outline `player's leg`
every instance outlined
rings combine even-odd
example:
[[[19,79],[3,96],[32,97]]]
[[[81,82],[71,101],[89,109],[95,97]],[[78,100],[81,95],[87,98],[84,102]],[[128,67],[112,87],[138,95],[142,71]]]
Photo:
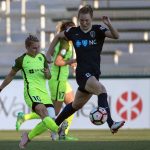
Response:
[[[48,113],[50,117],[51,117],[54,121],[56,116],[54,106],[50,106],[52,107],[47,107]],[[53,141],[56,141],[58,138],[58,134],[56,132],[52,132],[51,130],[51,137]]]
[[[88,93],[90,92],[85,91],[85,87],[88,77],[87,79],[86,75],[81,73],[80,75],[79,71],[76,75],[76,80],[79,86],[79,87],[75,95],[75,98],[73,102],[65,106],[65,108],[63,110],[56,119],[55,121],[57,125],[59,125],[67,118],[73,114],[78,110],[83,107],[84,104],[91,98],[92,94]]]
[[[66,92],[64,102],[66,105],[72,102],[73,102],[74,98],[74,94],[70,85],[69,82],[66,82]],[[65,135],[65,140],[71,141],[75,140],[73,141],[78,140],[78,138],[70,136],[68,136],[68,133],[72,122],[74,117],[74,114],[73,114],[67,118],[66,121],[68,125],[67,130],[66,128],[65,133],[66,137]],[[64,121],[63,123],[65,123]]]
[[[67,118],[73,114],[78,110],[83,107],[84,104],[91,98],[92,94],[87,93],[79,91],[80,90],[77,90],[74,101],[71,103],[65,106],[61,113],[59,114],[55,121],[58,126]]]
[[[41,134],[46,131],[47,131],[47,128],[43,122],[38,123],[29,133],[24,133],[22,134],[22,138],[19,145],[20,148],[24,148],[26,147],[28,142],[30,141],[35,137]],[[53,106],[48,106],[47,109],[49,116],[54,119],[55,117],[55,111]],[[52,134],[53,136],[57,136],[56,135],[53,131]],[[52,137],[52,141],[53,140],[55,139],[56,141],[56,137]]]
[[[74,94],[70,85],[69,82],[66,82],[66,91],[65,95],[64,102],[66,105],[72,102],[73,102],[74,98]],[[72,115],[65,120],[68,122],[68,126],[65,132],[66,136],[67,135],[72,122],[74,115],[75,114]]]
[[[49,118],[49,113],[52,111],[48,109],[49,110],[47,110],[45,105],[40,103],[35,103],[34,101],[33,106],[33,111],[35,111],[40,116],[42,120],[39,124],[35,126],[35,128],[28,133],[24,132],[26,133],[23,133],[21,140],[19,144],[20,149],[21,148],[25,148],[29,141],[30,141],[36,136],[42,133],[48,129],[55,133],[58,132],[58,127],[55,122],[50,116]],[[53,111],[55,115],[54,107],[53,110]]]
[[[98,106],[101,107],[105,108],[107,112],[108,116],[107,122],[109,127],[110,127],[112,133],[116,133],[120,127],[121,128],[124,125],[125,121],[115,122],[113,120],[111,116],[111,114],[109,106],[107,99],[107,93],[105,88],[98,80],[98,76],[97,79],[93,76],[91,76],[87,81],[85,89],[90,92],[94,94],[98,95]]]
[[[60,81],[52,79],[50,79],[48,83],[49,83],[49,89],[51,93],[51,97],[53,101],[54,106],[56,115],[58,115],[62,107],[63,101],[64,103],[64,99],[66,88],[66,81]],[[60,137],[62,134],[63,136],[67,127],[67,123],[66,125],[64,121],[64,124],[61,125],[59,132],[59,140],[60,138]],[[53,133],[51,136],[53,137]],[[55,134],[54,135],[55,137]]]
[[[51,99],[48,93],[43,92],[38,90],[37,92],[36,89],[32,89],[34,90],[29,90],[31,91],[27,93],[26,96],[29,96],[25,98],[26,101],[29,107],[32,108],[33,111],[40,116],[40,117],[47,128],[55,132],[58,130],[58,127],[52,118],[49,117],[48,112],[45,105],[43,104],[49,104],[53,102],[50,101]]]
[[[28,121],[26,120],[38,119],[41,117],[34,112],[32,112],[28,114],[24,114],[23,112],[20,112],[17,114],[16,127],[17,132],[20,128],[23,122]]]
[[[29,133],[25,132],[22,134],[22,137],[20,142],[19,145],[20,148],[24,149],[31,140],[35,137],[46,131],[47,131],[47,129],[44,124],[45,123],[41,122],[37,124]]]

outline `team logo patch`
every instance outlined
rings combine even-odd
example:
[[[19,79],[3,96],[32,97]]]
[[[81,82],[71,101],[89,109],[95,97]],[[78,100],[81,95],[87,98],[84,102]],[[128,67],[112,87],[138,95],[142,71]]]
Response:
[[[40,57],[37,58],[41,61],[42,61],[42,58]]]
[[[91,37],[94,38],[95,38],[95,31],[91,31],[90,34]]]

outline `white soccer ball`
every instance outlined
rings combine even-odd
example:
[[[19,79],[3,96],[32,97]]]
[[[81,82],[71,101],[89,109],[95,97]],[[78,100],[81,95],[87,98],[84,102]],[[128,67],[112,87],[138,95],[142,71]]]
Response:
[[[104,124],[107,120],[107,116],[108,118],[107,113],[107,112],[105,108],[99,107],[95,108],[93,108],[90,113],[89,117],[91,121],[94,125],[100,125]]]

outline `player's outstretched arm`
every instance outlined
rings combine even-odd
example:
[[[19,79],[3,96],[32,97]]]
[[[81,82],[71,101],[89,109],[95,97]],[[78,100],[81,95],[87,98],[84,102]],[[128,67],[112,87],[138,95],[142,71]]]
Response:
[[[109,28],[109,30],[105,32],[105,36],[113,39],[119,39],[119,34],[117,30],[113,27],[110,20],[108,16],[103,16],[102,19],[103,23]]]
[[[17,70],[16,72],[13,68],[7,76],[6,76],[4,80],[0,86],[0,92],[12,81],[17,72]]]

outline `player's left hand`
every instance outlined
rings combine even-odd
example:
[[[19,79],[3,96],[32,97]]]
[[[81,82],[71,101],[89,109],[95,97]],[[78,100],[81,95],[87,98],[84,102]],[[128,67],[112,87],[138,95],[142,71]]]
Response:
[[[51,78],[51,74],[49,68],[45,68],[41,70],[45,75],[47,78]]]
[[[107,16],[102,16],[102,20],[104,24],[108,26],[111,25],[111,22],[109,17]]]

